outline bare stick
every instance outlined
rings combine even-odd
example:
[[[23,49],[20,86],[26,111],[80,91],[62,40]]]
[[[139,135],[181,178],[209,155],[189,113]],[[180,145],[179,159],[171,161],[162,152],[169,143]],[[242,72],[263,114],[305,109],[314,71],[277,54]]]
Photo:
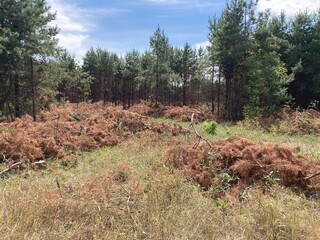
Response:
[[[25,162],[20,162],[22,161],[15,163],[10,166],[2,171],[0,172],[0,176],[5,173],[13,169],[18,167],[24,163]],[[34,162],[31,164],[38,165],[43,164],[47,162],[43,160],[40,161],[36,162]]]
[[[146,232],[141,228],[140,228],[134,216],[131,212],[130,206],[131,194],[134,193],[137,188],[138,188],[139,184],[139,182],[132,192],[125,189],[122,184],[119,183],[120,187],[126,192],[128,197],[127,198],[126,205],[126,209],[131,218],[133,222],[135,227],[141,231],[143,235],[144,234],[145,236]]]
[[[10,171],[10,170],[15,168],[21,165],[22,163],[23,162],[19,162],[15,163],[10,166],[1,172],[0,171],[0,175],[2,175],[7,172]]]
[[[62,194],[60,183],[59,184],[58,178],[54,179],[56,180],[56,184],[58,188],[61,199],[63,197]]]
[[[205,141],[210,147],[211,148],[213,147],[210,141],[202,137],[198,132],[195,126],[194,119],[194,113],[192,113],[190,126],[192,127],[195,132],[198,139],[198,140],[194,146],[193,148],[196,148],[199,144],[201,140]]]
[[[312,175],[308,177],[304,178],[304,180],[309,180],[315,177],[320,175],[320,172],[317,173]]]
[[[45,164],[47,162],[44,160],[40,160],[42,161],[34,162],[33,163],[34,165],[38,165]]]

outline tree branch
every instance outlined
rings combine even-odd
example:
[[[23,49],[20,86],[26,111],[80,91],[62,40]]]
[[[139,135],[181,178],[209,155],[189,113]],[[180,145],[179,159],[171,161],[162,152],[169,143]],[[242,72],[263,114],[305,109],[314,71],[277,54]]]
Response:
[[[309,180],[315,177],[320,175],[320,172],[318,172],[308,177],[304,178],[304,180]]]
[[[11,165],[7,168],[0,172],[0,176],[6,173],[11,170],[16,168],[22,165],[24,162],[20,162],[22,161],[18,162],[17,162]],[[43,160],[40,161],[31,163],[36,165],[40,164],[44,164],[46,162]]]
[[[119,183],[120,186],[127,194],[126,209],[131,218],[134,225],[137,229],[141,231],[142,234],[146,235],[146,232],[140,227],[139,226],[134,216],[131,212],[130,206],[130,202],[132,193],[134,193],[138,187],[139,186],[139,182],[137,185],[134,189],[133,191],[129,191],[126,189],[125,189],[123,185]]]
[[[192,127],[195,132],[198,139],[198,140],[195,144],[193,148],[196,148],[199,144],[201,140],[205,141],[209,146],[211,148],[213,147],[212,143],[208,140],[201,136],[198,132],[195,126],[194,119],[194,113],[192,113],[190,126]]]
[[[20,166],[20,164],[21,166],[23,162],[19,162],[12,164],[12,165],[0,172],[0,176],[9,171],[12,169],[13,169]]]

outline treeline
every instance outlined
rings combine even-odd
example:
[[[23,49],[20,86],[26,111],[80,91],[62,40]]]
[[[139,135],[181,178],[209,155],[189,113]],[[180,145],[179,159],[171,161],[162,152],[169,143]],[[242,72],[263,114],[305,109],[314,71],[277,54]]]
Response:
[[[91,48],[85,55],[82,66],[78,65],[74,57],[58,47],[55,39],[58,29],[48,24],[55,18],[44,0],[0,0],[0,120],[12,119],[26,113],[32,114],[36,121],[36,113],[56,101],[67,100],[72,102],[89,101],[103,101],[122,105],[126,109],[142,99],[154,101],[156,106],[160,103],[181,105],[209,103],[216,115],[228,120],[238,120],[244,117],[252,117],[272,111],[281,104],[288,103],[305,108],[310,106],[319,107],[320,93],[320,13],[301,12],[291,19],[287,19],[284,13],[279,16],[272,16],[269,12],[259,13],[255,11],[255,3],[242,0],[228,1],[225,8],[219,18],[215,17],[210,19],[208,37],[210,43],[208,48],[193,48],[187,43],[182,47],[173,47],[162,29],[159,26],[150,38],[150,49],[143,52],[133,50],[122,56],[100,48]]]
[[[178,105],[197,104],[206,102],[210,95],[210,77],[211,75],[208,57],[204,48],[194,49],[187,43],[181,48],[173,47],[168,44],[168,39],[159,27],[150,39],[151,50],[143,53],[133,50],[120,57],[115,53],[109,52],[100,48],[96,49],[90,49],[86,54],[83,60],[83,70],[89,73],[93,78],[91,85],[91,89],[90,100],[97,101],[111,102],[115,104],[122,104],[124,108],[130,107],[141,99],[154,101],[155,105],[159,103]]]

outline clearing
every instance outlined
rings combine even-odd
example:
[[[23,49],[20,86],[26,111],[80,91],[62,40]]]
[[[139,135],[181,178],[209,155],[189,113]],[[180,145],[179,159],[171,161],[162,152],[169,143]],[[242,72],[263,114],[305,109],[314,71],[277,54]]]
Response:
[[[0,190],[0,239],[320,239],[320,229],[319,176],[313,176],[319,171],[320,145],[318,132],[299,131],[293,132],[283,128],[286,119],[267,129],[251,122],[235,124],[219,123],[215,136],[208,134],[200,127],[203,120],[210,119],[209,113],[198,114],[196,129],[212,146],[202,140],[196,147],[197,137],[188,122],[177,122],[189,120],[194,109],[167,107],[154,110],[145,103],[126,111],[118,107],[84,103],[77,105],[69,104],[54,107],[39,115],[39,122],[35,123],[27,116],[14,122],[1,124],[0,150],[2,155]],[[318,117],[314,117],[313,126],[317,126]]]

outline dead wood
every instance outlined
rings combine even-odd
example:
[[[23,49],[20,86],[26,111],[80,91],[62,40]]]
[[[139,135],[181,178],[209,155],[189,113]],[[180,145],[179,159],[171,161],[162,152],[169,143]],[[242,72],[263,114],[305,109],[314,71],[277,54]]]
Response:
[[[130,204],[132,194],[134,194],[134,193],[138,187],[139,186],[139,182],[136,186],[133,191],[129,191],[125,188],[124,187],[123,185],[119,183],[120,187],[127,193],[126,210],[130,216],[131,219],[135,227],[136,228],[144,235],[146,235],[146,232],[140,227],[139,226],[132,212],[131,213]]]
[[[314,174],[305,178],[306,181],[311,179],[315,177],[320,175],[320,172],[318,172]]]
[[[0,176],[10,171],[11,170],[16,168],[22,165],[24,163],[20,161],[21,162],[17,162],[11,165],[7,168],[0,172]],[[45,163],[45,162],[43,159],[42,161],[34,162],[31,164],[36,165],[40,165]]]
[[[20,166],[22,163],[23,162],[19,162],[12,164],[12,165],[5,169],[1,172],[0,171],[0,175],[2,175],[7,172],[10,171],[10,170]]]
[[[192,113],[190,126],[192,127],[195,132],[198,139],[197,140],[197,141],[193,147],[194,148],[195,148],[200,144],[201,140],[205,141],[208,144],[211,149],[213,146],[210,141],[201,136],[197,130],[195,126],[194,119],[194,113]]]

